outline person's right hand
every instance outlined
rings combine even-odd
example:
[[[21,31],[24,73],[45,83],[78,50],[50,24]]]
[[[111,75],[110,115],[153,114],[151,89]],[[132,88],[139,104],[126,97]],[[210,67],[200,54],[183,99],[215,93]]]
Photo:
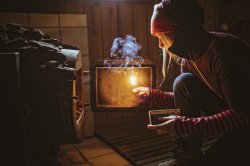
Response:
[[[147,87],[137,87],[136,89],[135,87],[132,91],[135,95],[137,98],[139,103],[145,103],[147,96],[148,98],[149,92],[149,88]]]
[[[170,134],[170,135],[175,137],[178,136],[178,135],[175,128],[176,118],[178,116],[174,115],[172,115],[168,116],[159,118],[160,121],[163,121],[163,123],[155,125],[150,125],[152,124],[147,125],[148,128],[154,130],[156,130],[158,134],[162,134],[166,133]]]

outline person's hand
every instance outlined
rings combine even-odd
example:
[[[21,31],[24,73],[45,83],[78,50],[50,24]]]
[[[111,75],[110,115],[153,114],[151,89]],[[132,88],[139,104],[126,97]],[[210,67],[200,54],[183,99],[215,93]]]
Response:
[[[159,120],[165,122],[157,125],[150,125],[152,124],[147,125],[148,128],[154,130],[156,130],[158,134],[162,134],[167,133],[172,136],[177,136],[176,130],[175,127],[175,123],[176,115],[173,115],[165,117],[160,117]]]
[[[135,95],[136,96],[139,103],[145,103],[145,101],[147,97],[149,94],[149,88],[147,87],[137,87],[136,89],[135,87],[132,91]]]

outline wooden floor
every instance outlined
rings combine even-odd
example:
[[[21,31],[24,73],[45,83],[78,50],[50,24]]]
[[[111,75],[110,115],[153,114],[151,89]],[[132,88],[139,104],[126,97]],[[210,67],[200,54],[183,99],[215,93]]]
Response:
[[[156,166],[163,162],[168,160],[173,149],[173,138],[166,134],[160,135],[156,134],[155,131],[152,131],[146,128],[148,121],[147,117],[139,117],[136,119],[122,120],[116,121],[118,122],[112,121],[107,123],[100,128],[97,133],[98,137],[105,142],[122,156],[134,165],[147,166]],[[213,142],[217,140],[218,136],[209,137],[205,138],[203,142],[202,147],[203,153],[210,147]]]
[[[60,147],[59,158],[58,157],[59,165],[62,166],[132,166],[132,164],[120,155],[109,146],[99,139],[100,138],[94,137],[90,137],[92,138],[86,138],[82,143],[76,144],[64,145]]]

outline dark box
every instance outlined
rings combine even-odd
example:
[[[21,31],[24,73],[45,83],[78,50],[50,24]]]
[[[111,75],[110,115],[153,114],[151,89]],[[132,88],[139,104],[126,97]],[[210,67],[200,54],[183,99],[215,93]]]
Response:
[[[92,69],[91,90],[91,106],[94,111],[122,111],[137,110],[143,107],[142,105],[138,103],[136,98],[131,89],[138,87],[148,87],[155,88],[155,66],[151,63],[145,63],[140,66],[133,66],[132,64],[128,64],[125,68],[118,65],[115,65],[108,67],[102,64],[95,65]]]
[[[154,125],[159,124],[165,122],[163,121],[158,120],[159,117],[164,117],[172,115],[178,115],[180,113],[180,109],[164,109],[162,110],[150,110],[149,113],[149,118],[150,124]]]

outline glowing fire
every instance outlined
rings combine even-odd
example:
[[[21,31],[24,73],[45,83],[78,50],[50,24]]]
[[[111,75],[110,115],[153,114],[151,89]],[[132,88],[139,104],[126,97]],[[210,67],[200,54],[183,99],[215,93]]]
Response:
[[[130,76],[130,82],[132,85],[136,85],[137,81],[137,78],[134,76]]]

